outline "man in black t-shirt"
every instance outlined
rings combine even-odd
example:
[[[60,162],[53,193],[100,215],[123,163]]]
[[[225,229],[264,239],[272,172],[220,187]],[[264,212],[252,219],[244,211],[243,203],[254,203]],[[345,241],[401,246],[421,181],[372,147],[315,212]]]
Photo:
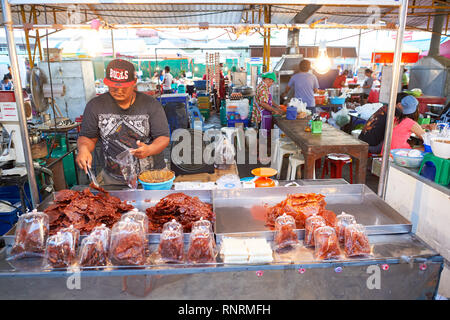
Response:
[[[109,88],[109,92],[96,97],[89,101],[85,108],[78,145],[77,163],[86,173],[88,166],[90,169],[92,162],[92,155],[96,142],[100,139],[105,159],[105,167],[102,171],[100,180],[105,184],[126,184],[116,157],[123,151],[128,150],[137,158],[137,173],[151,168],[158,169],[164,168],[165,164],[162,152],[168,145],[170,141],[170,134],[167,119],[162,106],[157,100],[143,93],[135,92],[136,79],[134,66],[130,62],[116,58],[108,64],[104,81]]]

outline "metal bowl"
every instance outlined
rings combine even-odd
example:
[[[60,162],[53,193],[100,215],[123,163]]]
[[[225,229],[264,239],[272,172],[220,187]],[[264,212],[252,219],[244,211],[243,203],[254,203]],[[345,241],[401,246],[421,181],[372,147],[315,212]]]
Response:
[[[327,89],[326,89],[329,98],[339,97],[341,93],[341,89],[333,88],[329,88]]]
[[[436,104],[429,104],[427,105],[429,108],[430,112],[435,113],[433,114],[437,114],[439,115],[442,111],[445,106],[446,105]]]

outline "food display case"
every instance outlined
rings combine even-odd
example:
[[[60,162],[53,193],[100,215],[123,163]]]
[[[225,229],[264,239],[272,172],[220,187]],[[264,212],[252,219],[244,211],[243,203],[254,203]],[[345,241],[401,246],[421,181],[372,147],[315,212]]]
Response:
[[[6,260],[14,242],[13,232],[3,237],[7,246],[0,250],[0,286],[9,290],[0,290],[0,298],[82,299],[125,299],[129,298],[158,299],[392,299],[432,299],[436,294],[443,265],[443,258],[411,232],[411,223],[404,218],[364,185],[334,184],[321,184],[320,180],[311,181],[298,181],[299,186],[270,188],[188,191],[182,192],[189,196],[197,197],[203,202],[211,204],[215,213],[214,234],[218,253],[225,238],[263,238],[273,250],[275,232],[266,225],[267,208],[281,202],[290,194],[313,193],[325,196],[326,208],[338,215],[343,211],[355,217],[357,223],[362,224],[369,239],[371,250],[368,256],[347,258],[344,254],[330,260],[315,260],[314,250],[303,245],[304,229],[294,229],[300,241],[295,250],[284,252],[273,251],[273,256],[268,263],[225,263],[221,254],[217,254],[216,262],[198,263],[159,263],[155,257],[160,241],[161,233],[147,233],[149,258],[144,265],[134,266],[76,267],[53,269],[30,263],[18,266]],[[126,201],[142,212],[153,206],[166,196],[180,191],[123,190],[109,192],[114,196]],[[184,253],[189,250],[190,233],[184,232]],[[50,198],[43,202],[38,210],[42,210],[51,205],[54,199]]]

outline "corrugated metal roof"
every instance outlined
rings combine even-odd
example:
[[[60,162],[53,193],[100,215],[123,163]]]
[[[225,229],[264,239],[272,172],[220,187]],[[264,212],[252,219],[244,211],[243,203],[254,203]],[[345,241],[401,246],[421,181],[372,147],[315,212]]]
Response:
[[[81,22],[89,21],[99,16],[110,24],[131,24],[135,23],[148,24],[197,24],[201,22],[207,22],[211,24],[226,24],[233,25],[242,23],[241,19],[246,16],[244,12],[248,12],[248,23],[252,23],[250,6],[234,4],[114,4],[97,4],[93,5],[81,4],[70,8],[77,8],[81,16]],[[309,23],[326,18],[328,23],[347,24],[366,24],[369,18],[375,12],[369,11],[367,7],[333,6],[323,6],[306,21]],[[47,5],[47,23],[45,19],[44,8],[41,4],[37,6],[38,14],[38,24],[54,24],[56,19],[56,24],[67,24],[67,11],[70,6],[66,4]],[[293,18],[306,7],[301,5],[273,5],[271,21],[275,24],[287,24],[292,23]],[[407,19],[407,27],[427,28],[428,23],[428,15],[422,15],[430,12],[430,9],[409,9],[409,15]],[[390,22],[396,22],[398,10],[385,7],[379,9],[383,21]],[[14,24],[22,24],[20,13],[20,6],[12,6]],[[432,6],[432,0],[417,0],[413,3],[417,6]],[[25,5],[27,16],[31,6]],[[257,19],[259,6],[256,6],[255,15]],[[430,27],[434,18],[431,17]],[[408,4],[413,5],[412,0]],[[448,9],[446,14],[450,13]]]

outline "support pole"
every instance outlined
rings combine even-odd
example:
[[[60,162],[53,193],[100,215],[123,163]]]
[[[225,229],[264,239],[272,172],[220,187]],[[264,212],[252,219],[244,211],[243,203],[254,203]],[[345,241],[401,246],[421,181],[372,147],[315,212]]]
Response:
[[[32,56],[31,51],[29,36],[29,31],[28,29],[24,29],[26,44],[28,56],[31,68],[34,64],[34,56]],[[20,8],[22,20],[23,25],[25,25],[27,23],[26,16],[25,12],[24,5],[21,5],[21,10]],[[6,24],[5,27],[6,29]]]
[[[114,38],[113,29],[111,29],[111,35],[112,51],[113,59],[117,58],[116,57],[116,54],[114,42]]]
[[[43,59],[42,55],[42,51],[39,32],[38,28],[35,32],[36,36],[35,41],[35,50],[37,44],[39,51],[39,58],[41,62]],[[36,10],[34,6],[32,8],[33,18],[34,24],[37,24],[38,22],[36,12]]]
[[[399,79],[400,73],[403,39],[405,30],[408,4],[408,0],[401,0],[402,4],[399,11],[399,23],[397,29],[396,40],[392,73],[392,82],[386,123],[385,136],[383,147],[383,155],[381,167],[380,178],[378,188],[378,195],[385,200],[386,193],[386,189],[389,167],[389,159],[393,126],[396,104],[396,98],[399,84],[397,79]]]
[[[13,22],[10,5],[7,0],[1,0],[2,6],[3,23],[5,27],[5,31],[8,45],[8,51],[11,64],[12,74],[14,81],[14,92],[18,114],[22,142],[26,167],[31,194],[33,208],[36,208],[39,203],[39,194],[35,174],[28,132],[23,95],[23,91],[20,76],[19,67],[13,30]]]

